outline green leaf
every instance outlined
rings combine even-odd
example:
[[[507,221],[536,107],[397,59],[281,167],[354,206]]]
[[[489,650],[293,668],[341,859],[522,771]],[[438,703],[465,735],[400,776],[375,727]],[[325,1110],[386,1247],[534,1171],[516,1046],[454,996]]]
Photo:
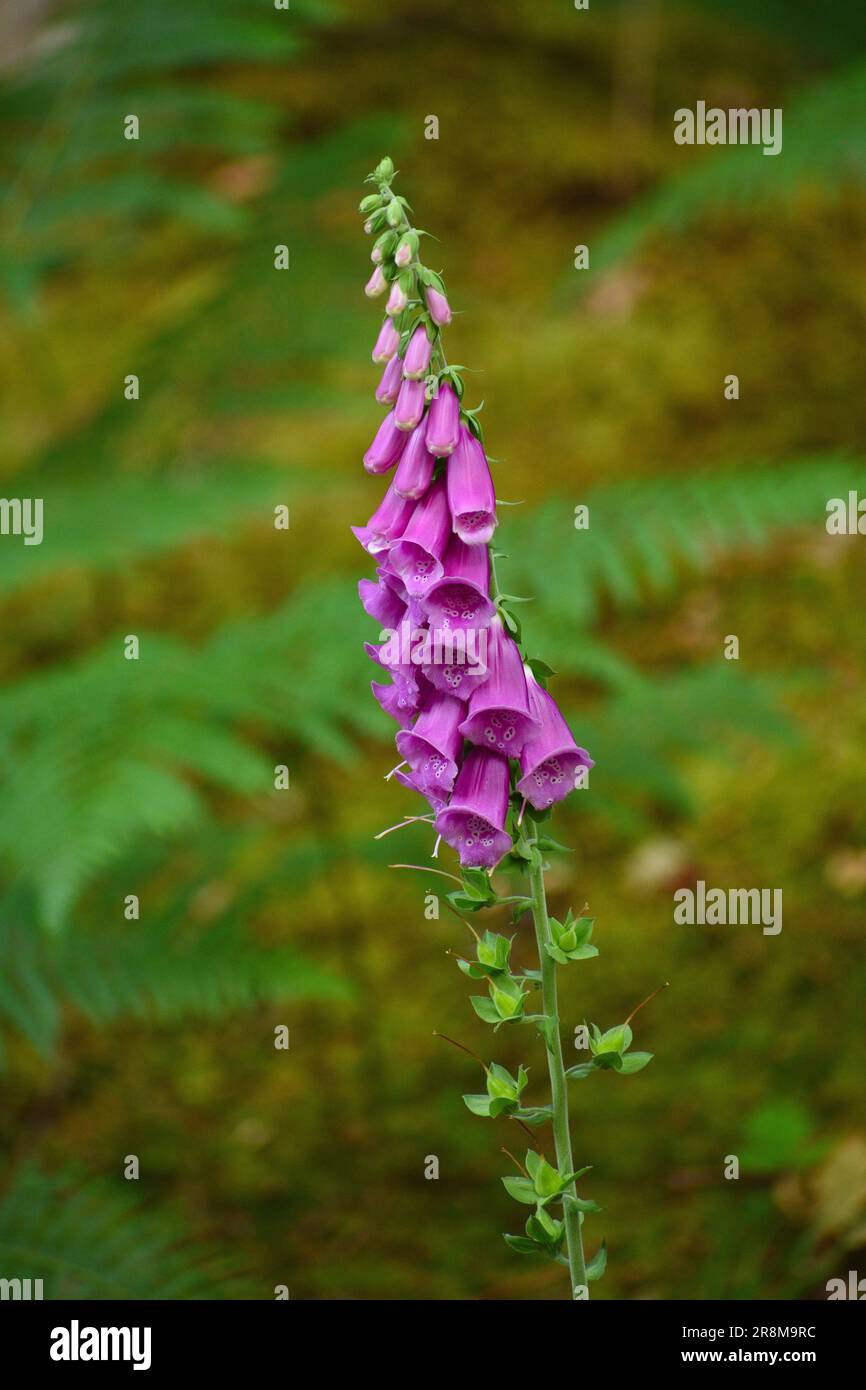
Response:
[[[539,1196],[548,1198],[557,1195],[562,1189],[562,1180],[558,1171],[542,1157],[533,1176],[536,1191]]]
[[[478,1094],[465,1094],[462,1098],[466,1106],[473,1114],[484,1117],[490,1117],[491,1113],[491,1100],[489,1096]]]
[[[515,1118],[519,1118],[525,1123],[531,1126],[535,1126],[547,1123],[552,1119],[552,1107],[548,1106],[536,1107],[520,1108],[514,1112]]]
[[[606,1269],[607,1263],[607,1258],[606,1243],[603,1241],[599,1249],[586,1266],[586,1277],[588,1282],[597,1281],[602,1277]]]
[[[519,1202],[530,1205],[535,1205],[537,1198],[533,1184],[526,1178],[518,1176],[504,1176],[502,1181],[509,1195]]]
[[[570,1079],[583,1079],[590,1075],[596,1069],[594,1060],[572,1066],[566,1070],[566,1077]]]
[[[493,1024],[500,1022],[500,1016],[491,999],[485,996],[474,996],[470,996],[470,1001],[476,1013],[483,1021]]]
[[[633,1037],[632,1030],[628,1024],[621,1024],[607,1030],[601,1037],[599,1041],[599,1053],[614,1051],[621,1054],[630,1047]]]
[[[649,1062],[652,1058],[654,1054],[647,1052],[629,1052],[622,1057],[621,1074],[626,1075],[634,1074],[642,1070]]]
[[[518,1253],[538,1256],[545,1253],[542,1247],[532,1240],[526,1237],[509,1234],[504,1234],[504,1239],[511,1249]]]

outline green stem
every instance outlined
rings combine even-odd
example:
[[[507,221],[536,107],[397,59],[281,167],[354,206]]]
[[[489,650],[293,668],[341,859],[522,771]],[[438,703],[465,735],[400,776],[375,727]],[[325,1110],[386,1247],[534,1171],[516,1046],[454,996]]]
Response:
[[[536,849],[536,862],[530,871],[532,908],[542,979],[542,1007],[545,1015],[554,1025],[547,1048],[552,1104],[552,1122],[558,1170],[563,1174],[574,1171],[568,1111],[568,1098],[558,1013],[556,963],[545,948],[552,940],[548,917],[543,865],[539,853]],[[579,1297],[576,1291],[580,1287],[582,1298],[586,1282],[586,1275],[580,1216],[573,1199],[576,1195],[573,1181],[562,1198],[568,1260],[573,1298]],[[527,843],[534,846],[536,835],[534,826],[526,830]]]

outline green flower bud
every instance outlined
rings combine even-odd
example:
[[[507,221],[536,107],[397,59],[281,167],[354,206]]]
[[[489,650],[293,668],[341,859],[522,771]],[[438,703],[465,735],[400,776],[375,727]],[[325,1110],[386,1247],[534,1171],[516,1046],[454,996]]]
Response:
[[[391,157],[385,157],[377,166],[374,173],[375,178],[380,182],[387,182],[394,176],[394,165]]]
[[[359,212],[363,215],[368,215],[379,207],[381,202],[381,197],[377,194],[371,194],[364,197],[359,204]]]

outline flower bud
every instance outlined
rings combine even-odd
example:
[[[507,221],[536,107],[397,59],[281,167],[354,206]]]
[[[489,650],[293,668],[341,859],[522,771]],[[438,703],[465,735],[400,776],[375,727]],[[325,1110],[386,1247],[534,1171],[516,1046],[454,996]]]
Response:
[[[423,324],[419,324],[411,335],[403,363],[403,373],[405,377],[422,381],[427,374],[430,362],[432,350],[432,344]]]
[[[400,388],[394,412],[395,423],[398,429],[404,431],[413,430],[419,423],[424,412],[425,398],[424,382],[408,379],[404,379]]]
[[[392,251],[396,238],[395,232],[387,231],[378,237],[371,253],[371,260],[377,264],[381,264],[384,260]]]
[[[367,216],[374,211],[379,208],[381,200],[380,195],[376,194],[371,194],[364,197],[359,204],[359,211],[362,215]]]
[[[400,280],[396,280],[392,285],[386,307],[386,311],[390,316],[395,317],[401,314],[407,306],[408,301],[408,297],[404,288]]]
[[[402,454],[393,481],[394,490],[399,496],[416,500],[421,498],[426,492],[431,482],[436,461],[426,448],[426,421],[422,421],[411,434]]]
[[[436,457],[447,457],[454,453],[460,438],[459,403],[451,384],[445,381],[440,384],[438,394],[431,403],[427,427],[426,442],[428,450]]]
[[[381,404],[394,404],[398,397],[402,382],[402,360],[395,354],[386,365],[376,393],[376,400]]]
[[[399,227],[404,218],[403,206],[395,196],[388,205],[386,211],[387,223],[393,228]]]
[[[450,325],[452,314],[448,301],[444,294],[433,287],[428,285],[425,290],[426,303],[432,319],[435,324],[440,327]]]
[[[400,336],[395,326],[390,318],[386,318],[383,323],[372,352],[372,361],[376,364],[384,364],[391,360],[399,348]]]
[[[419,241],[417,233],[413,231],[409,231],[401,238],[395,254],[395,262],[399,268],[407,268],[416,257],[418,252]]]
[[[374,172],[375,179],[380,182],[386,182],[392,178],[394,174],[394,166],[391,157],[384,157],[377,166]]]
[[[383,293],[387,287],[387,283],[380,267],[377,265],[365,287],[365,294],[369,297],[377,297]]]
[[[369,474],[376,474],[387,472],[398,460],[405,444],[405,435],[397,426],[393,409],[384,419],[372,443],[364,455],[364,467]]]

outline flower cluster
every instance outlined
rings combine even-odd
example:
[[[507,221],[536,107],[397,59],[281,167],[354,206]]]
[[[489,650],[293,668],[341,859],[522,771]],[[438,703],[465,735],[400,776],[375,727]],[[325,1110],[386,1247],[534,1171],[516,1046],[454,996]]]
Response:
[[[497,523],[496,496],[477,411],[465,408],[462,369],[447,363],[441,333],[453,317],[442,278],[419,259],[422,232],[411,226],[407,201],[392,191],[393,163],[385,158],[367,180],[378,188],[360,202],[366,230],[373,238],[373,272],[365,288],[369,298],[386,297],[384,318],[371,357],[383,369],[375,399],[388,409],[363,460],[368,474],[393,474],[383,498],[366,525],[352,529],[377,566],[376,579],[362,578],[358,588],[364,610],[386,630],[366,650],[385,678],[372,682],[373,695],[398,725],[396,779],[428,800],[437,834],[458,852],[463,867],[491,869],[513,848],[511,812],[523,802],[542,814],[574,788],[577,773],[592,766],[544,685],[546,667],[525,661],[518,642],[520,630],[508,596],[498,592],[492,540]]]

